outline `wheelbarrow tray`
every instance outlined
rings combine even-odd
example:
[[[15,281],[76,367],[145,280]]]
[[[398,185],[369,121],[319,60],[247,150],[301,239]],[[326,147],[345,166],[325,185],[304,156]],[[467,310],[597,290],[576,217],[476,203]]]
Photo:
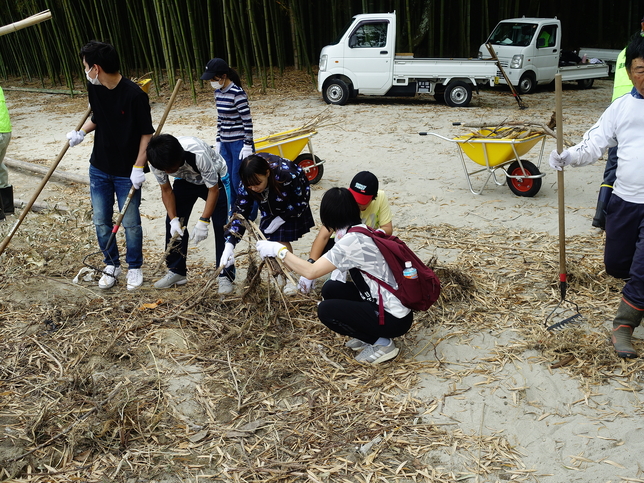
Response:
[[[293,161],[301,152],[309,142],[310,137],[317,133],[316,131],[305,132],[304,134],[299,128],[267,136],[255,140],[255,148],[257,152],[267,152]],[[291,136],[288,135],[297,132]]]
[[[312,143],[310,138],[318,132],[314,130],[307,130],[300,128],[294,129],[255,139],[255,148],[256,152],[266,152],[292,161],[303,169],[307,177],[312,184],[317,183],[322,177],[324,170],[322,164],[325,162],[319,158],[314,154]],[[300,154],[307,145],[310,153],[306,153]]]
[[[517,160],[522,156],[526,154],[541,140],[545,138],[545,134],[536,133],[522,138],[499,138],[473,137],[470,135],[459,136],[454,139],[466,155],[474,162],[483,166],[496,167],[513,160]],[[482,129],[478,132],[483,136],[488,136],[494,132],[498,133],[501,130]]]

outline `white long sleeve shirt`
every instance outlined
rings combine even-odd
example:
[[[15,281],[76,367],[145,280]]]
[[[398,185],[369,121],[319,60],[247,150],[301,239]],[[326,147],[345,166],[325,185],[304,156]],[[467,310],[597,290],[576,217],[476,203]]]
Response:
[[[595,162],[611,147],[618,146],[618,165],[616,173],[617,177],[613,187],[613,193],[625,201],[638,204],[644,204],[644,100],[634,87],[630,94],[626,94],[614,101],[606,110],[595,124],[584,134],[582,142],[568,149],[572,160],[570,166],[584,166]]]

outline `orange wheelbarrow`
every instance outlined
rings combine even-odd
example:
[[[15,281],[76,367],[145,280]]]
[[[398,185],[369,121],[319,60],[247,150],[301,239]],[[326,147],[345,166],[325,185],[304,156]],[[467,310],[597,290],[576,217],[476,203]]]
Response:
[[[263,137],[255,140],[255,148],[256,152],[267,152],[292,161],[303,169],[310,183],[313,184],[320,182],[324,172],[323,160],[317,157],[313,152],[313,147],[310,138],[318,131],[307,129],[299,128]],[[308,146],[309,153],[302,153],[303,149]]]

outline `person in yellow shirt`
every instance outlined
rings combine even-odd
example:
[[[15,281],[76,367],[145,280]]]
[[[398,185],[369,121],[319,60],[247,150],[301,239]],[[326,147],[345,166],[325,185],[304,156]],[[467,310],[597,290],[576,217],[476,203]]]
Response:
[[[379,189],[379,182],[377,177],[369,171],[362,171],[355,175],[350,184],[349,189],[360,209],[361,222],[374,229],[380,230],[390,236],[393,232],[392,217],[387,196],[385,192]],[[334,239],[325,227],[321,227],[311,248],[308,261],[313,263],[334,246]],[[300,277],[299,289],[304,293],[308,293],[314,286],[315,281]]]
[[[0,86],[0,222],[6,218],[5,214],[10,214],[15,212],[13,197],[13,187],[9,184],[8,175],[8,171],[3,161],[11,138],[11,124],[8,110],[6,106],[4,95],[2,88]]]

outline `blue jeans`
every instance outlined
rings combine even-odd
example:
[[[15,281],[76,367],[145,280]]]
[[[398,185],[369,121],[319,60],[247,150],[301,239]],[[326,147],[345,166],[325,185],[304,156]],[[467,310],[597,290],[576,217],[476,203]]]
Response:
[[[224,159],[226,163],[231,182],[231,198],[230,203],[231,207],[234,207],[238,189],[241,182],[239,174],[239,170],[241,163],[239,156],[244,144],[243,140],[230,142],[220,142],[220,154]]]
[[[114,225],[113,218],[115,196],[121,211],[132,186],[130,178],[109,175],[91,165],[89,172],[90,182],[90,192],[93,211],[93,222],[95,226],[99,245],[104,257],[104,263],[108,265],[120,266],[119,253],[115,237],[108,245]],[[143,243],[143,234],[139,209],[141,201],[141,190],[135,190],[121,223],[125,231],[126,245],[126,260],[129,269],[136,269],[141,268],[143,261],[142,247]]]
[[[238,190],[241,184],[241,179],[239,173],[242,160],[239,159],[240,152],[244,145],[243,140],[230,142],[220,142],[220,154],[225,160],[230,178],[231,186],[231,198],[230,200],[231,214],[234,208]],[[258,204],[254,203],[253,208],[251,212],[250,219],[253,220],[257,217],[258,208]]]
[[[184,226],[188,226],[190,216],[198,197],[206,201],[208,194],[208,188],[204,185],[195,185],[183,179],[175,179],[172,187],[175,198],[176,214]],[[216,264],[218,264],[223,253],[225,243],[224,238],[224,227],[228,220],[228,210],[227,195],[223,183],[219,182],[219,196],[214,210],[211,217],[212,226],[214,233]],[[168,269],[174,273],[185,276],[187,272],[186,262],[187,258],[189,239],[188,232],[184,233],[176,248],[167,255],[166,262]],[[234,282],[235,276],[234,266],[221,271],[220,277],[227,276]],[[171,239],[170,230],[170,219],[166,216],[166,249]]]

